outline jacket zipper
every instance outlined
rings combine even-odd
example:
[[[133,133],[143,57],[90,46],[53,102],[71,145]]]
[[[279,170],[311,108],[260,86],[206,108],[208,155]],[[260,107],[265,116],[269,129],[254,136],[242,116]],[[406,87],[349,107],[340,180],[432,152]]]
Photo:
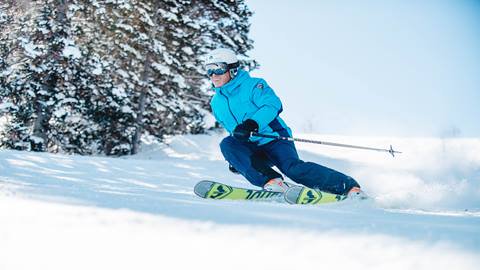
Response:
[[[231,109],[229,100],[227,96],[221,91],[219,91],[221,95],[225,97],[226,98],[228,107],[231,114],[235,120],[238,125],[239,123],[237,119],[233,113]]]

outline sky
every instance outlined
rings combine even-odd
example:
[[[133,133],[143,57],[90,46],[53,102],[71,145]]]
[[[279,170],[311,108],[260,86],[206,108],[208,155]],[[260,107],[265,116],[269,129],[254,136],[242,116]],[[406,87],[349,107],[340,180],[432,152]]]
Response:
[[[453,0],[393,1],[325,1],[248,0],[247,4],[254,14],[251,20],[250,36],[254,41],[254,48],[249,55],[260,63],[260,69],[253,71],[252,76],[264,78],[282,100],[285,109],[281,115],[294,132],[370,136],[480,137],[480,67],[480,1]]]

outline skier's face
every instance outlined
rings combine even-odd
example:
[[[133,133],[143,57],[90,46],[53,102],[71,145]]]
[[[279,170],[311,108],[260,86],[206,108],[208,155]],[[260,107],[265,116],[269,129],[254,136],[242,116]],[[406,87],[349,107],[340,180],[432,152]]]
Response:
[[[230,72],[227,72],[221,75],[213,74],[210,77],[214,86],[216,87],[220,87],[224,85],[229,82],[231,78],[230,76]]]

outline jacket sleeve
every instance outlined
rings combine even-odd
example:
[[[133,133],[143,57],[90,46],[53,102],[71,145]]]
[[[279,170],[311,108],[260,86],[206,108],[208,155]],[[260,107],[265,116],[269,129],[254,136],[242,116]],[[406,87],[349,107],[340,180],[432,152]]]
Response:
[[[252,101],[258,108],[251,118],[257,122],[259,126],[259,131],[265,128],[279,115],[282,110],[282,105],[280,99],[276,95],[272,89],[268,86],[264,80],[260,80],[255,86],[252,92]]]

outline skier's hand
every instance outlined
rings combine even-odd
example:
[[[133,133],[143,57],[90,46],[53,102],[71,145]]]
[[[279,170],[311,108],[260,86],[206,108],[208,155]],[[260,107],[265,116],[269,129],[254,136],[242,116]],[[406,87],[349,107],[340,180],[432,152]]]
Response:
[[[251,119],[247,119],[247,120],[240,124],[236,126],[233,132],[233,135],[237,140],[245,142],[249,140],[250,137],[252,132],[258,132],[259,126],[257,122]]]

